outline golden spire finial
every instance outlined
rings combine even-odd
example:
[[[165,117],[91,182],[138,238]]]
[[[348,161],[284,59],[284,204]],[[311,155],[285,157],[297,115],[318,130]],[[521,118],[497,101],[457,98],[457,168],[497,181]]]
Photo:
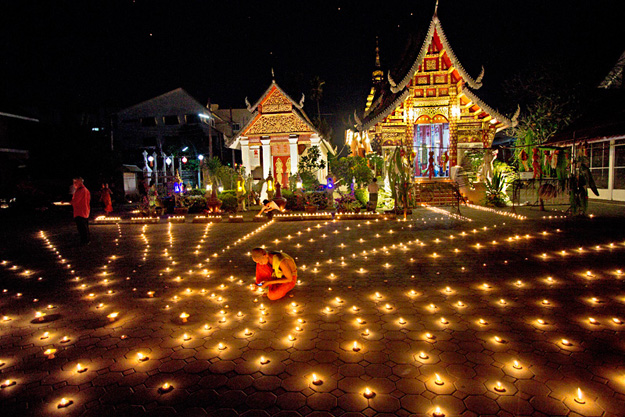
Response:
[[[381,68],[381,65],[379,53],[379,39],[377,35],[376,38],[376,55],[375,66],[377,69]]]
[[[437,12],[439,1],[440,0],[436,0],[434,15],[437,16]]]

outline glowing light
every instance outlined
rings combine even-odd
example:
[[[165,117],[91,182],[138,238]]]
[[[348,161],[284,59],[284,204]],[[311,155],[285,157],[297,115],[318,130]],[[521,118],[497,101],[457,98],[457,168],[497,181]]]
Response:
[[[312,375],[312,383],[315,385],[320,385],[324,382],[314,373]]]
[[[514,360],[513,364],[513,368],[518,370],[522,369],[522,367],[518,361],[516,360]]]
[[[372,398],[376,395],[375,394],[370,388],[366,387],[364,391],[363,396],[368,399]]]
[[[440,386],[444,385],[444,382],[436,372],[435,374],[435,384]]]
[[[505,392],[506,390],[504,386],[502,385],[500,381],[497,381],[495,387],[494,385],[494,390],[498,392]]]
[[[581,388],[578,387],[577,391],[577,395],[574,399],[576,403],[583,404],[585,404],[585,399],[584,401],[582,393]]]
[[[73,401],[65,398],[62,398],[58,404],[57,407],[60,408],[64,408],[68,407],[73,404]]]

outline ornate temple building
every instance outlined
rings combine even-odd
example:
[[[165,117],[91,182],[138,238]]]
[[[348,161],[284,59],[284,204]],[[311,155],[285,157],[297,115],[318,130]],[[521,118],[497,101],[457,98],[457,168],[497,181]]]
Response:
[[[476,79],[468,74],[459,61],[449,43],[435,11],[420,49],[407,52],[401,63],[385,77],[380,65],[379,49],[376,45],[376,65],[373,75],[373,84],[365,105],[364,116],[360,118],[354,113],[356,125],[346,132],[346,140],[353,154],[358,155],[374,152],[386,155],[397,146],[405,147],[415,177],[448,177],[452,166],[460,163],[465,150],[471,148],[490,148],[495,134],[499,131],[514,125],[515,121],[504,116],[487,105],[475,93],[482,85],[483,71]]]
[[[294,101],[278,86],[274,80],[262,96],[254,105],[250,105],[246,98],[247,109],[252,114],[250,120],[233,139],[229,146],[233,149],[240,149],[242,154],[242,161],[246,174],[251,175],[255,180],[266,179],[271,173],[275,180],[284,186],[288,185],[289,175],[297,175],[299,159],[312,146],[319,146],[321,156],[326,163],[326,168],[318,173],[318,179],[321,183],[325,183],[327,175],[327,159],[328,153],[334,153],[333,148],[319,133],[303,110],[304,95],[299,103]]]

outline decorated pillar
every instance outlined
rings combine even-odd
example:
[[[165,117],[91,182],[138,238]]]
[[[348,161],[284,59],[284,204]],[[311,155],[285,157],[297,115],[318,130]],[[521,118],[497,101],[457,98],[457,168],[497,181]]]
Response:
[[[249,144],[249,140],[248,138],[244,138],[242,137],[240,141],[241,146],[242,162],[244,169],[245,175],[250,175],[251,171],[249,156],[250,154]]]
[[[272,170],[271,168],[272,162],[271,154],[270,139],[261,139],[260,141],[262,145],[263,161],[262,163],[263,167],[263,178],[267,178]]]
[[[298,138],[289,138],[290,156],[291,165],[290,168],[290,174],[292,175],[296,175],[298,168],[298,148],[297,146],[298,142]]]
[[[311,147],[316,146],[320,148],[320,137],[315,133],[313,133],[310,138],[311,143]],[[317,176],[317,180],[321,183],[322,183],[327,175],[324,168],[324,170],[319,170]],[[320,149],[320,155],[323,156],[323,154]],[[327,162],[326,164],[326,170],[327,168]]]

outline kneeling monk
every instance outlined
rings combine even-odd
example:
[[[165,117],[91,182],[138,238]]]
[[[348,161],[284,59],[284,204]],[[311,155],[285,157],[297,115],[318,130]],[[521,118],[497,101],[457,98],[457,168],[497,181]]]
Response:
[[[295,286],[297,279],[297,272],[295,263],[292,257],[283,252],[270,252],[266,251],[262,248],[256,248],[252,250],[252,258],[256,263],[256,284],[262,284],[262,288],[268,288],[267,297],[271,300],[276,300],[282,298]]]

